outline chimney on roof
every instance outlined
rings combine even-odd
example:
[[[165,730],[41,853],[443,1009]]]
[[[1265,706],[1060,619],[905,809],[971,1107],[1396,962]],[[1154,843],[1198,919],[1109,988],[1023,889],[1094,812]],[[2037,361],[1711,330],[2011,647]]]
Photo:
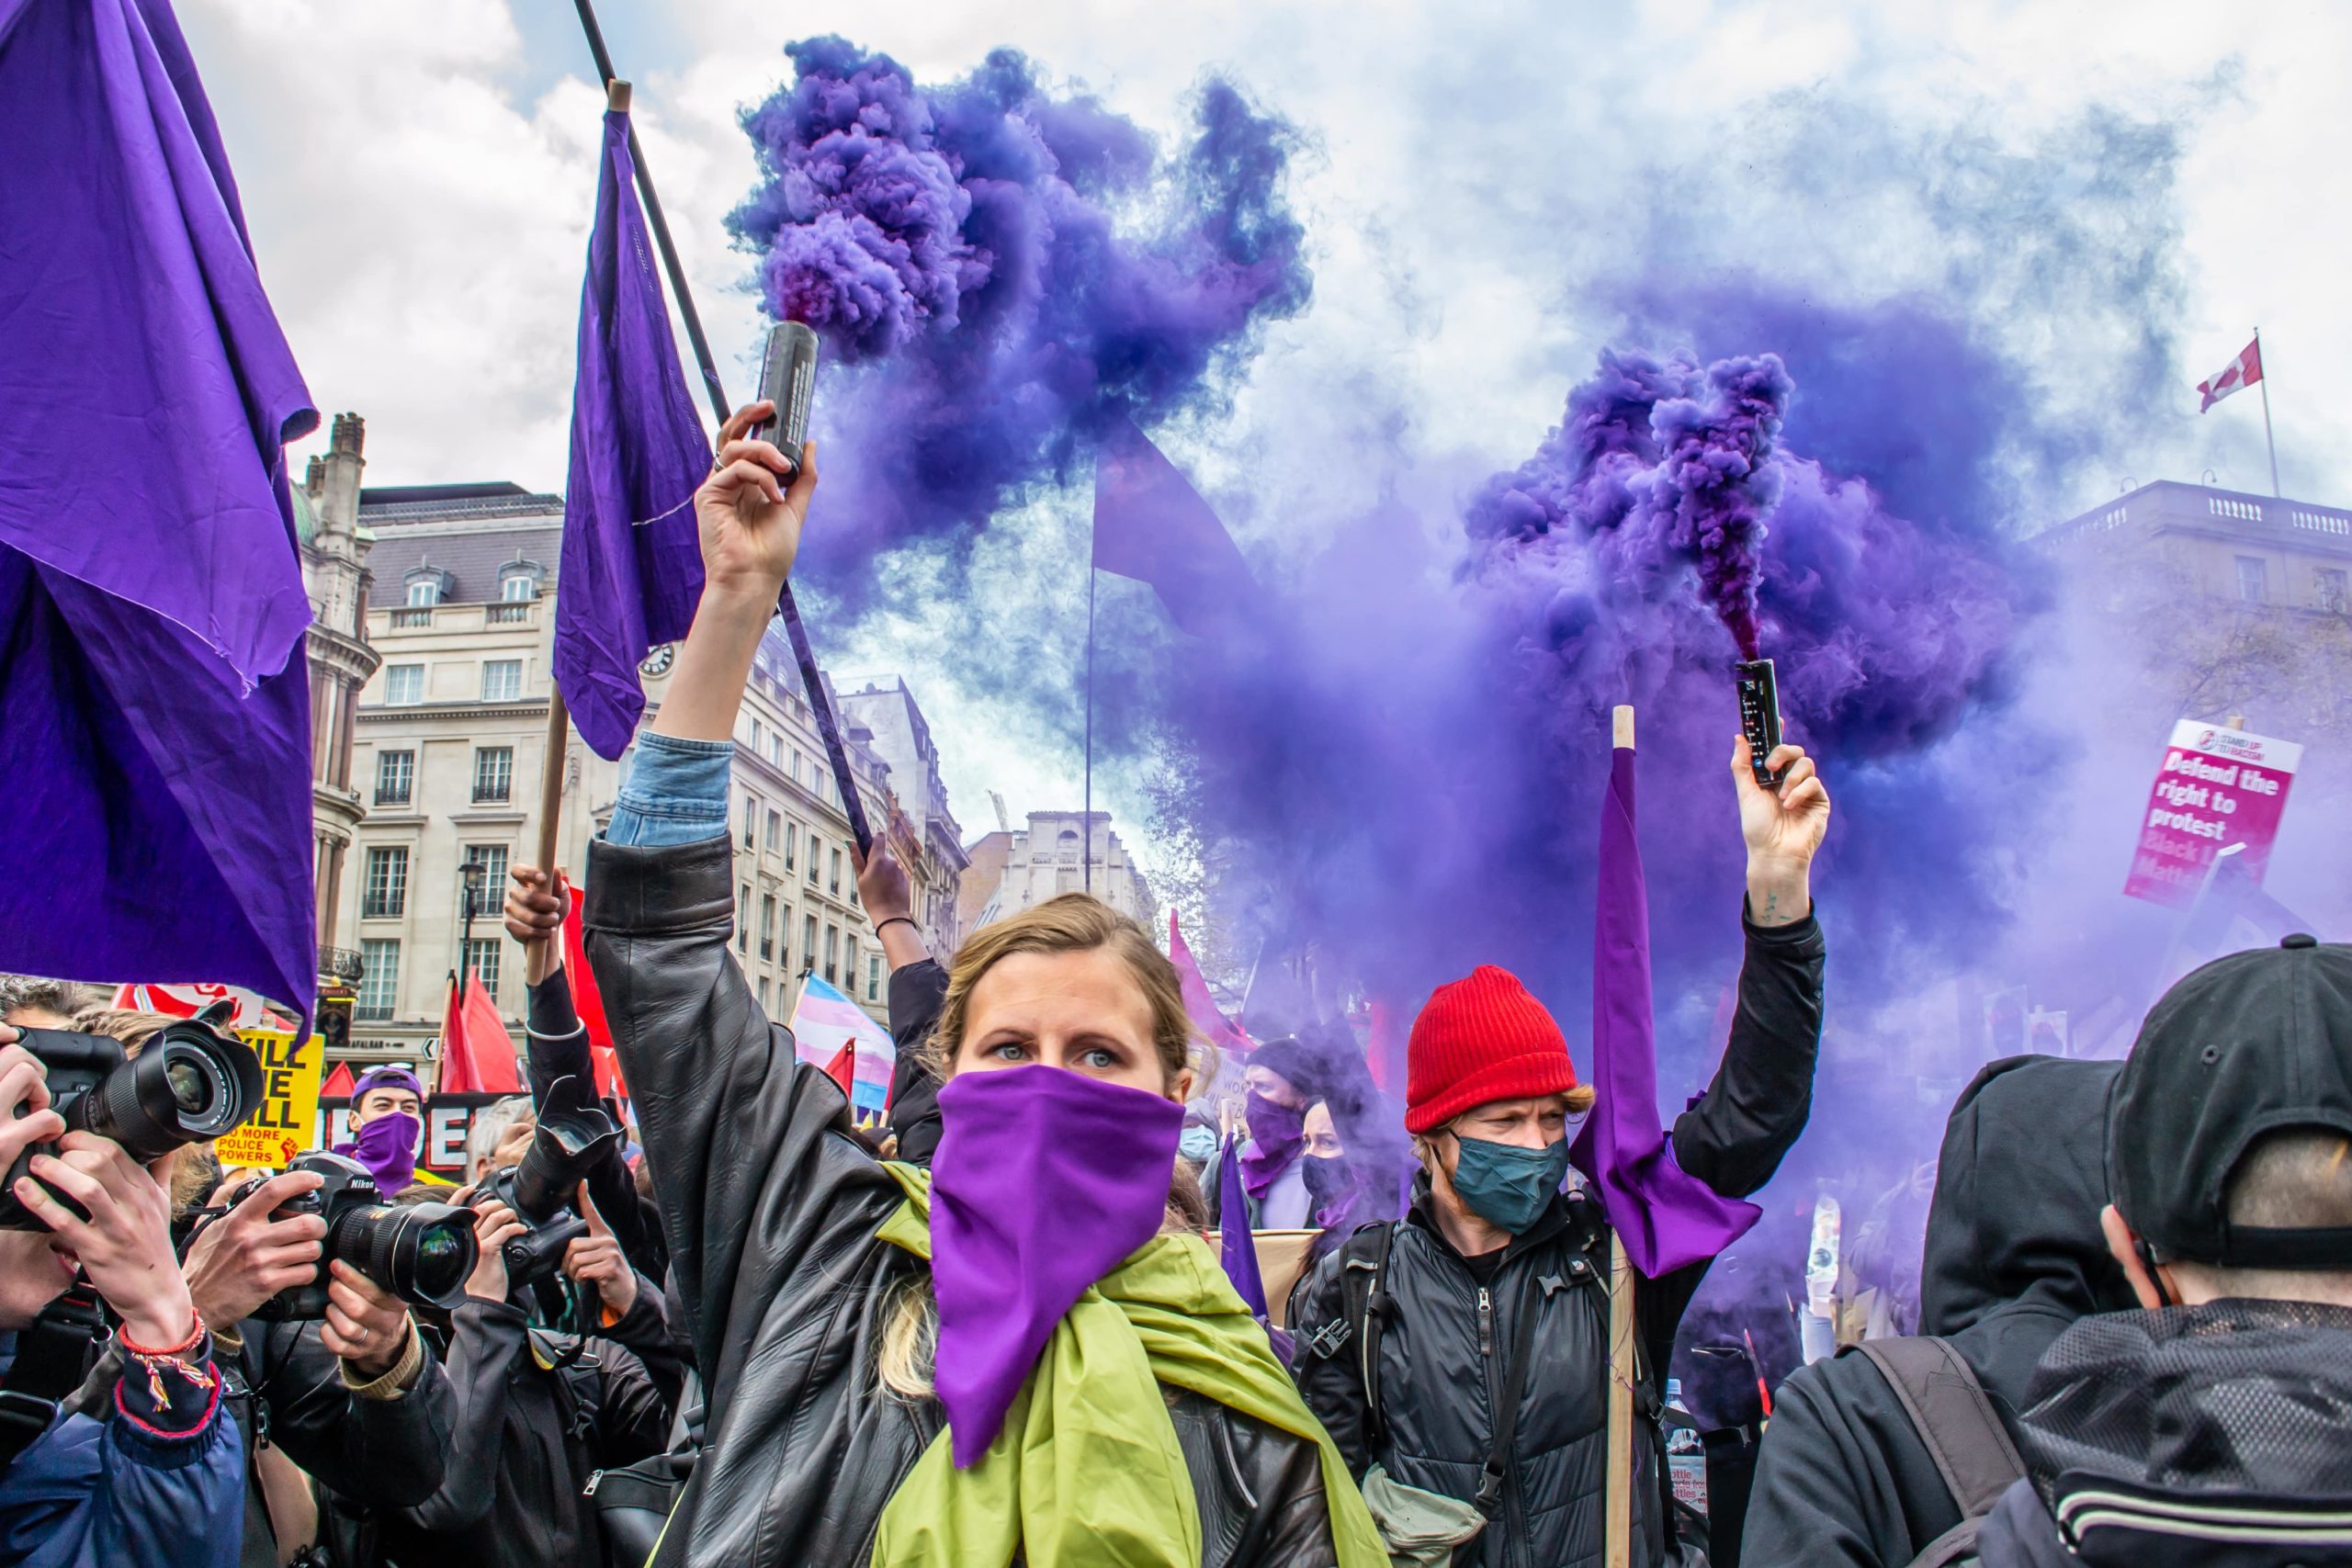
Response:
[[[364,422],[355,413],[341,413],[334,418],[329,452],[322,457],[312,457],[306,485],[312,497],[321,534],[353,536],[357,532],[360,479],[363,468]]]

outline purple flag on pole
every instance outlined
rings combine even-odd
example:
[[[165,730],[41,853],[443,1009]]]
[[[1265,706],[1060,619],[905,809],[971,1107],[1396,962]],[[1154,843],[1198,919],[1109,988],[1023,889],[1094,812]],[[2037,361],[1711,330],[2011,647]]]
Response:
[[[1591,1179],[1636,1271],[1651,1280],[1723,1251],[1754,1224],[1760,1212],[1752,1204],[1721,1196],[1679,1168],[1658,1116],[1646,892],[1635,831],[1634,750],[1619,747],[1612,754],[1609,786],[1603,800],[1599,851],[1593,993],[1593,1077],[1598,1102],[1573,1151],[1577,1166]]]
[[[553,674],[582,737],[601,757],[616,760],[630,742],[645,705],[638,667],[652,648],[685,636],[704,581],[692,498],[711,463],[712,447],[687,391],[636,186],[626,113],[606,112],[594,220],[582,299],[571,438],[552,659]]]
[[[1098,459],[1091,560],[1095,568],[1151,584],[1176,626],[1193,636],[1213,637],[1254,608],[1259,592],[1246,563],[1221,521],[1179,469],[1130,422],[1122,420],[1104,444]]]
[[[1222,1265],[1238,1294],[1255,1316],[1264,1321],[1270,1313],[1255,1247],[1243,1178],[1239,1164],[1239,1138],[1229,1136],[1223,1141],[1220,1151],[1218,1227]]]
[[[8,735],[11,825],[0,842],[0,967],[75,978],[242,984],[308,1012],[316,976],[306,631],[311,617],[296,548],[282,446],[318,421],[253,263],[233,178],[201,85],[167,0],[0,0],[0,732]]]

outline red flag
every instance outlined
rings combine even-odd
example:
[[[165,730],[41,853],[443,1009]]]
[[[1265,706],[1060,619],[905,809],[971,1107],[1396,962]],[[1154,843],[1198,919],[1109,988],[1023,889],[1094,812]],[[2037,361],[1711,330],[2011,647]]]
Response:
[[[442,1032],[442,1053],[435,1092],[518,1093],[522,1090],[515,1049],[495,1006],[472,970],[467,970],[462,989],[453,983]]]
[[[1218,1007],[1181,932],[1178,915],[1171,909],[1170,919],[1170,956],[1180,976],[1180,987],[1188,1015],[1200,1033],[1221,1050],[1245,1055],[1255,1048],[1255,1043],[1241,1028],[1228,1020]]]
[[[329,1097],[349,1098],[355,1092],[356,1081],[347,1061],[336,1065],[334,1070],[321,1085],[320,1094],[322,1098]]]
[[[845,1097],[851,1097],[854,1075],[854,1042],[843,1045],[826,1065],[824,1071],[842,1089]]]
[[[2263,378],[2258,337],[2253,341],[2222,371],[2199,385],[2198,389],[2202,396],[2199,413],[2211,408],[2214,403]]]
[[[574,1009],[587,1033],[597,1093],[602,1098],[626,1098],[627,1090],[620,1073],[601,993],[584,953],[584,934],[581,910],[584,902],[584,891],[572,886],[563,927],[564,962],[571,989]]]
[[[1369,1002],[1369,1037],[1367,1043],[1367,1057],[1375,1084],[1383,1092],[1402,1098],[1406,1090],[1407,1032],[1396,1010],[1384,998],[1375,997]]]

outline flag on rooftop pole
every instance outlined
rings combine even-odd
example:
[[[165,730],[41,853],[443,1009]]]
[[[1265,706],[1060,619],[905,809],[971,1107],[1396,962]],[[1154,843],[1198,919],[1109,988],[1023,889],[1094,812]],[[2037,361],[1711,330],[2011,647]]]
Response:
[[[1170,957],[1178,973],[1182,998],[1192,1022],[1204,1037],[1220,1049],[1243,1055],[1255,1048],[1255,1042],[1220,1010],[1182,936],[1177,913],[1171,909],[1170,917]]]
[[[1213,637],[1245,622],[1257,606],[1259,589],[1240,552],[1214,510],[1170,459],[1131,422],[1122,420],[1105,441],[1098,457],[1091,562],[1096,568],[1151,584],[1175,625],[1193,636]]]
[[[889,1033],[844,993],[813,973],[806,976],[790,1021],[797,1059],[810,1063],[840,1081],[856,1111],[871,1114],[887,1111],[896,1062],[895,1045]]]
[[[1602,804],[1598,863],[1593,996],[1593,1081],[1598,1101],[1572,1152],[1577,1166],[1598,1188],[1605,1212],[1636,1271],[1650,1280],[1719,1253],[1753,1225],[1760,1212],[1752,1204],[1722,1197],[1679,1168],[1658,1111],[1646,890],[1635,831],[1634,755],[1629,732],[1612,750],[1609,782]]]
[[[0,733],[6,734],[12,819],[0,848],[0,968],[89,980],[237,984],[310,1013],[316,984],[309,702],[303,640],[312,615],[300,570],[283,444],[315,428],[318,417],[261,285],[225,152],[189,52],[167,0],[0,0]]]
[[[603,758],[616,760],[631,739],[645,704],[638,667],[652,648],[682,638],[690,626],[703,579],[692,497],[711,465],[712,447],[687,390],[636,185],[625,110],[605,113],[595,211],[581,306],[574,400],[552,659],[554,679],[583,739]]]
[[[2262,367],[2258,335],[2223,368],[2197,386],[2201,396],[2200,413],[2222,400],[2262,379]]]

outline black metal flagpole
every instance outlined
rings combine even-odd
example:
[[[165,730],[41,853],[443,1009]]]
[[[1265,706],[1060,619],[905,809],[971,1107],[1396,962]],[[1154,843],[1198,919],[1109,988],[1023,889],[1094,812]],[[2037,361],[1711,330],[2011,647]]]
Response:
[[[871,855],[873,839],[830,698],[788,582],[780,590],[778,606],[861,857]],[[731,413],[712,354],[632,122],[628,140],[638,186],[713,412],[722,429]],[[590,0],[574,0],[602,83],[608,86],[617,77]]]

